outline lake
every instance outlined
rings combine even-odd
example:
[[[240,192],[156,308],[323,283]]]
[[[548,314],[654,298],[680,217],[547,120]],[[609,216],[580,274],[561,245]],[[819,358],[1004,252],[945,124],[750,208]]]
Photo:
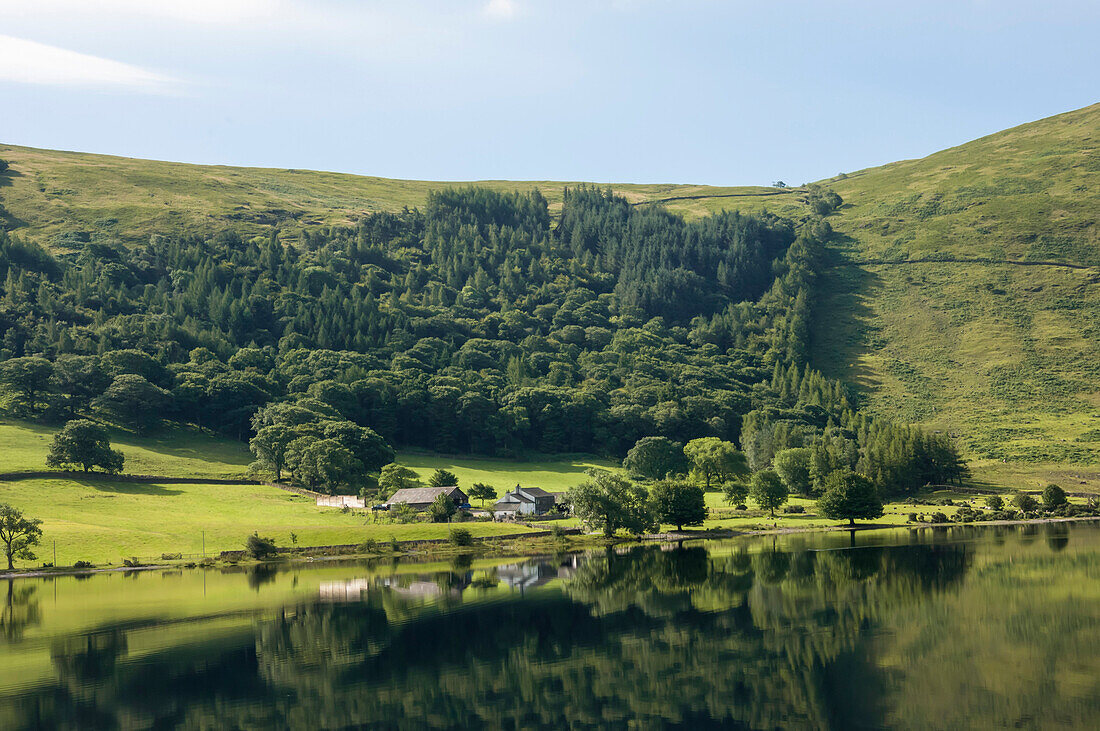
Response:
[[[1093,523],[793,535],[492,560],[459,557],[447,562],[318,562],[269,568],[131,572],[3,582],[6,597],[0,630],[0,725],[4,728],[540,728],[881,728],[1100,727],[1100,527]]]

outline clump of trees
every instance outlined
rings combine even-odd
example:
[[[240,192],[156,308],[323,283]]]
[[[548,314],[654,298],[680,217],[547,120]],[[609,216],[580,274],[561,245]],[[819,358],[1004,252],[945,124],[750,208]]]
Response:
[[[124,455],[120,451],[112,449],[107,431],[101,426],[85,419],[76,419],[69,422],[59,431],[55,435],[46,459],[47,466],[62,468],[77,467],[86,472],[98,467],[110,473],[117,473],[122,471],[124,464]]]

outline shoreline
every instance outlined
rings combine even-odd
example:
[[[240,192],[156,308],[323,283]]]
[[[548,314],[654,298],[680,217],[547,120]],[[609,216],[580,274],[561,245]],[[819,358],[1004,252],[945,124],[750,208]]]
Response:
[[[749,530],[674,531],[644,535],[639,537],[619,536],[608,538],[598,534],[574,534],[564,546],[570,551],[635,543],[662,543],[704,540],[726,540],[741,537],[813,533],[935,529],[939,528],[1026,525],[1100,521],[1100,516],[1056,517],[1012,520],[981,521],[966,523],[866,524],[830,526],[795,527]],[[100,573],[245,567],[267,564],[274,565],[288,565],[325,561],[414,558],[443,558],[477,550],[477,546],[452,546],[448,544],[436,544],[430,550],[377,554],[348,553],[309,555],[307,547],[281,561],[232,560],[227,562],[211,559],[204,563],[194,562],[153,564],[133,567],[117,566],[82,569],[59,567],[55,570],[41,568],[0,572],[0,580],[31,579],[95,575]],[[546,553],[546,541],[550,538],[543,534],[510,536],[505,544],[477,552],[487,555],[513,555],[520,557]],[[526,553],[522,544],[529,544]]]

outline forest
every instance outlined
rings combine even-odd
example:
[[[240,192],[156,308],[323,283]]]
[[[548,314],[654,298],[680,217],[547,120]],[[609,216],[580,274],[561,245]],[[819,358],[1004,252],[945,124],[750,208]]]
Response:
[[[657,206],[635,206],[608,190],[583,186],[565,191],[561,215],[554,217],[540,192],[506,194],[475,187],[434,191],[424,209],[366,215],[353,227],[317,227],[287,241],[276,231],[246,240],[230,229],[208,237],[154,235],[139,247],[72,232],[51,251],[0,231],[0,404],[17,416],[59,423],[88,413],[141,432],[168,418],[247,442],[261,431],[284,447],[300,436],[298,462],[342,464],[343,473],[373,472],[394,457],[391,447],[502,456],[581,452],[621,458],[642,438],[660,436],[679,443],[710,436],[739,444],[753,469],[765,468],[779,451],[807,448],[822,475],[840,468],[857,468],[890,495],[962,478],[966,468],[949,438],[863,412],[843,384],[826,378],[808,362],[816,283],[831,232],[826,215],[841,202],[830,190],[814,189],[815,214],[803,221],[726,212],[688,221]],[[351,478],[328,488],[355,488]]]

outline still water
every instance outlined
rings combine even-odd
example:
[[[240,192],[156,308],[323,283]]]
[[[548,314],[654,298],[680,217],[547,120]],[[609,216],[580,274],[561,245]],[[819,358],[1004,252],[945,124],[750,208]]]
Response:
[[[1048,525],[785,537],[559,554],[532,559],[457,559],[443,564],[320,562],[269,569],[115,573],[7,582],[0,634],[0,725],[4,728],[691,728],[1100,728],[1100,528],[1094,524]]]

